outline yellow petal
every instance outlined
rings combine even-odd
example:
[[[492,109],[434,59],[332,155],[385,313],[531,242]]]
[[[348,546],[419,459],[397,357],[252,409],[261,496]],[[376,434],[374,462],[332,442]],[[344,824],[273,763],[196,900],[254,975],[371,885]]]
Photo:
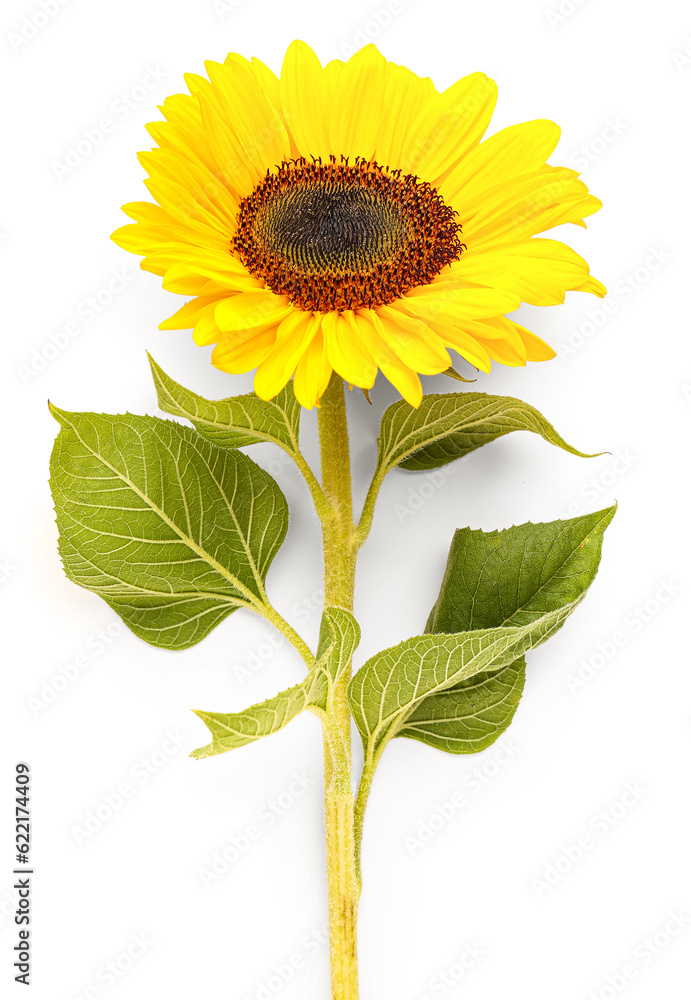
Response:
[[[187,277],[202,278],[206,281],[210,280],[225,294],[228,290],[239,291],[259,291],[265,288],[263,280],[253,276],[236,256],[226,251],[209,250],[177,244],[162,244],[157,251],[148,255],[145,261],[146,268],[160,274],[166,274],[162,286],[168,290],[177,291],[181,281]]]
[[[193,338],[196,344],[200,346],[205,346],[219,342],[223,335],[215,320],[215,311],[216,301],[201,312],[194,325]]]
[[[219,369],[232,374],[241,374],[252,370],[262,363],[271,352],[276,342],[276,328],[271,328],[258,333],[253,332],[245,338],[242,334],[222,334],[212,354],[212,364]]]
[[[438,316],[446,315],[460,319],[481,319],[485,317],[502,315],[515,309],[520,305],[520,298],[514,291],[485,287],[455,287],[452,282],[421,286],[412,290],[394,304],[395,308],[402,309],[432,325]]]
[[[132,202],[122,206],[122,211],[130,218],[138,222],[165,225],[175,224],[175,220],[163,208],[156,204],[149,202]]]
[[[235,221],[239,207],[238,201],[224,184],[220,183],[217,177],[199,161],[168,150],[157,149],[139,154],[139,160],[152,178],[168,180],[174,184],[182,185],[194,200],[218,221],[219,228],[235,231]]]
[[[556,357],[556,353],[549,345],[536,335],[530,331],[516,323],[513,324],[523,341],[526,351],[526,356],[528,361],[534,362],[550,360]]]
[[[240,149],[254,168],[258,180],[265,176],[266,170],[289,156],[290,151],[289,138],[281,118],[259,82],[255,71],[247,60],[236,54],[230,53],[221,67],[218,63],[206,63],[210,79],[219,91],[223,105],[228,113],[228,120],[237,139]]]
[[[482,73],[474,73],[458,81],[441,94],[434,97],[421,109],[410,127],[403,153],[403,168],[434,184],[448,170],[479,143],[487,128],[496,103],[497,93],[497,84]]]
[[[469,321],[457,319],[443,315],[435,318],[432,324],[438,337],[442,340],[446,347],[455,351],[476,368],[485,372],[489,372],[491,368],[491,359],[485,348],[481,346],[476,337],[465,328]]]
[[[597,296],[598,297],[604,297],[607,293],[606,287],[597,279],[592,276],[591,275],[583,285],[578,286],[575,290],[584,292],[588,292]]]
[[[583,218],[601,208],[599,200],[589,195],[587,187],[578,178],[576,172],[565,168],[545,167],[535,173],[522,175],[509,183],[505,182],[474,196],[461,193],[454,205],[462,221],[464,238],[470,247],[485,243],[518,239],[532,236],[567,222],[582,223]]]
[[[477,343],[481,346],[485,348],[490,357],[504,365],[514,367],[520,367],[525,366],[526,362],[525,351],[518,352],[512,346],[502,339],[490,339],[484,340],[480,338],[475,338]]]
[[[290,131],[301,156],[308,158],[312,156],[327,159],[332,150],[329,138],[330,97],[324,72],[315,53],[304,42],[294,41],[287,50],[280,77],[281,106]]]
[[[360,332],[356,318],[352,310],[342,314],[328,313],[323,315],[321,325],[329,363],[348,383],[364,388],[373,388],[377,372],[377,366],[366,347]]]
[[[244,292],[222,299],[216,307],[215,319],[222,332],[229,332],[263,328],[280,323],[293,309],[286,297],[276,295],[268,290],[252,292]]]
[[[521,300],[536,305],[550,305],[563,302],[566,291],[580,289],[588,280],[589,269],[587,262],[568,246],[556,240],[531,238],[523,240],[490,243],[470,248],[433,283],[434,289],[451,289],[457,281],[461,283],[475,282],[480,285],[491,286],[519,296]],[[599,281],[593,288],[601,288]]]
[[[320,315],[292,309],[290,313],[283,319],[278,327],[275,346],[267,357],[258,367],[254,382],[255,393],[262,399],[271,399],[284,387],[294,372],[299,361],[320,327]]]
[[[218,272],[198,265],[193,266],[181,263],[171,266],[167,265],[161,286],[168,291],[189,294],[192,288],[195,294],[206,294],[210,288],[216,292],[218,297],[225,297],[230,292],[253,292],[265,289],[264,281],[255,278],[249,273]],[[143,264],[154,265],[146,268],[160,274],[158,266],[159,255],[153,255],[146,258]]]
[[[147,187],[153,197],[165,210],[177,224],[181,224],[205,236],[212,235],[230,238],[230,231],[227,218],[221,218],[215,213],[210,211],[197,201],[192,193],[181,184],[158,175],[144,181]]]
[[[436,374],[445,370],[451,365],[451,360],[446,349],[431,327],[420,319],[395,308],[387,306],[379,306],[374,310],[382,329],[391,348],[406,365],[421,374]]]
[[[204,132],[207,138],[215,162],[217,176],[226,184],[237,199],[241,199],[251,192],[260,176],[253,162],[248,158],[231,126],[232,116],[217,89],[207,80],[198,77],[194,80],[188,75],[186,79],[190,88],[195,87],[195,94],[199,102]]]
[[[198,98],[189,94],[177,94],[166,98],[160,109],[167,121],[151,123],[145,127],[159,146],[187,155],[191,153],[207,166],[212,172],[217,166],[203,126],[201,111]]]
[[[279,79],[273,71],[257,58],[252,56],[251,62],[251,66],[257,81],[271,105],[276,111],[280,111],[280,88]]]
[[[390,113],[383,101],[388,77],[386,61],[372,43],[359,50],[334,74],[334,64],[329,64],[326,68],[333,79],[331,103],[329,110],[329,132],[331,149],[348,156],[361,156],[368,160],[373,158],[384,118]]]
[[[442,197],[447,203],[456,206],[456,202],[464,197],[469,198],[502,182],[526,173],[531,173],[541,168],[554,150],[560,138],[560,127],[548,120],[536,120],[507,127],[485,140],[478,146],[470,151],[454,168],[441,184],[439,190]]]
[[[417,408],[422,400],[422,387],[418,374],[402,361],[389,344],[388,333],[374,310],[363,310],[356,313],[358,323],[363,332],[363,336],[377,365],[385,376],[411,405]]]
[[[207,233],[202,234],[179,225],[166,225],[139,223],[133,223],[120,228],[111,235],[111,239],[119,246],[128,251],[144,255],[155,252],[163,245],[172,245],[193,247],[228,252],[228,241],[219,234],[213,234],[210,229]]]
[[[310,409],[318,404],[321,397],[328,386],[332,373],[332,367],[328,360],[322,330],[319,328],[297,364],[293,381],[293,391],[299,403],[304,407]]]
[[[212,314],[217,300],[216,296],[208,297],[197,297],[186,303],[173,315],[159,325],[159,329],[164,330],[176,330],[193,328],[201,315],[206,311],[210,311]]]
[[[488,341],[501,340],[507,343],[517,355],[525,360],[527,355],[524,343],[517,329],[517,324],[505,317],[495,317],[477,321],[464,320],[462,326],[465,333],[469,334],[476,340]]]
[[[411,126],[418,115],[421,107],[425,105],[437,94],[430,78],[421,78],[405,67],[389,63],[387,67],[387,76],[384,95],[382,101],[385,113],[376,142],[375,156],[379,164],[393,168],[400,168],[404,166],[403,151],[406,146]]]
[[[140,267],[153,273],[164,276],[163,285],[166,290],[186,295],[200,295],[207,280],[201,275],[191,273],[184,265],[162,266],[157,263],[155,257],[146,257],[141,262]]]

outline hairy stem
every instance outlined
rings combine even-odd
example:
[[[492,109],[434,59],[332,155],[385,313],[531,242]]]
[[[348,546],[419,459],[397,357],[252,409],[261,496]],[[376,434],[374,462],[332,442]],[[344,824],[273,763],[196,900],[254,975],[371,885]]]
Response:
[[[356,875],[354,822],[354,801],[351,777],[351,717],[346,693],[351,671],[349,666],[332,690],[324,722],[325,818],[332,991],[332,1000],[358,1000],[356,933],[359,881]],[[332,510],[322,518],[325,604],[352,610],[356,555],[355,528],[353,520],[350,463],[343,380],[335,374],[322,398],[319,412],[322,488]]]
[[[279,613],[267,599],[248,606],[272,625],[293,645],[304,661],[309,670],[314,664],[314,655],[307,644],[302,638]]]
[[[354,843],[356,880],[359,890],[362,886],[361,863],[361,851],[364,819],[365,811],[378,758],[374,760],[366,760],[360,782],[354,806]]]
[[[358,549],[363,545],[369,535],[371,529],[375,506],[381,485],[388,469],[381,469],[377,467],[369,488],[363,507],[359,522],[356,529],[356,545]]]
[[[333,514],[333,510],[322,488],[309,465],[303,457],[296,444],[294,449],[288,452],[292,458],[302,475],[310,491],[315,509],[321,520],[323,520]]]

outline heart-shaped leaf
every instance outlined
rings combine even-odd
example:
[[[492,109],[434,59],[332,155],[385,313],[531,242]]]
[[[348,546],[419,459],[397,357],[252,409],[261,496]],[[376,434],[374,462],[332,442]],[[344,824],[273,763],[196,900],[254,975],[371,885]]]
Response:
[[[51,458],[51,482],[60,536],[59,545],[67,578],[101,596],[139,637],[154,645],[170,649],[188,648],[203,639],[217,624],[238,607],[261,607],[266,600],[264,581],[270,565],[285,536],[288,524],[288,504],[274,480],[241,452],[213,445],[190,427],[148,416],[71,413],[51,408],[61,427]]]

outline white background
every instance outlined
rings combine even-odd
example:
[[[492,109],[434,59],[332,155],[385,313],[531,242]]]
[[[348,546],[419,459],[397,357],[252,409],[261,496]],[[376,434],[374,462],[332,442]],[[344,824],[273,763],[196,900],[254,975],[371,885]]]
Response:
[[[530,656],[526,694],[504,743],[474,757],[453,757],[402,739],[388,749],[375,782],[366,824],[360,943],[362,1000],[431,998],[573,1000],[689,997],[691,676],[685,637],[689,614],[689,427],[691,375],[687,313],[691,20],[682,3],[581,0],[477,3],[401,0],[387,14],[384,0],[338,6],[306,2],[154,0],[71,1],[46,18],[38,2],[12,0],[2,11],[3,174],[0,261],[3,291],[4,513],[1,532],[3,635],[0,903],[0,976],[15,997],[27,995],[12,979],[12,779],[16,760],[30,760],[34,777],[34,987],[35,1000],[111,998],[327,998],[328,948],[315,943],[325,921],[319,730],[307,715],[263,743],[198,764],[186,754],[208,738],[190,708],[235,711],[299,679],[300,662],[260,621],[241,611],[187,653],[158,652],[128,634],[103,602],[63,579],[46,471],[56,427],[45,405],[110,412],[156,412],[144,348],[175,378],[212,398],[250,390],[251,375],[233,378],[214,371],[187,331],[159,333],[156,326],[181,304],[108,237],[123,221],[119,204],[146,197],[136,151],[151,146],[144,127],[166,95],[183,89],[182,74],[233,51],[260,57],[277,71],[289,40],[303,37],[326,62],[374,39],[386,55],[445,87],[466,73],[482,69],[498,81],[501,96],[491,130],[536,117],[552,118],[564,127],[554,162],[577,168],[606,206],[587,226],[563,233],[610,289],[607,315],[600,300],[572,292],[563,307],[522,309],[520,318],[561,350],[554,362],[479,375],[476,389],[519,396],[539,408],[574,446],[612,452],[590,461],[570,456],[525,433],[505,437],[451,468],[442,482],[394,471],[383,488],[371,539],[361,554],[356,611],[364,632],[358,660],[421,630],[437,592],[452,532],[460,525],[490,530],[620,503],[589,598],[558,636]],[[251,455],[274,472],[292,507],[291,532],[269,575],[269,593],[282,613],[313,642],[317,632],[321,565],[318,531],[297,473],[264,445]],[[361,502],[373,463],[379,414],[396,396],[380,378],[370,408],[358,392],[349,397],[356,501]],[[207,887],[199,874],[253,824],[261,835]],[[93,832],[80,837],[89,816],[125,782],[133,794]],[[106,117],[114,126],[77,165],[68,152]],[[305,451],[315,461],[314,413],[304,415]],[[563,853],[586,833],[593,846],[572,864]],[[90,319],[86,299],[109,288],[110,302]],[[482,955],[461,979],[459,961],[470,945]],[[131,966],[109,986],[103,969],[110,960]],[[426,391],[456,388],[442,376],[424,381]],[[72,321],[80,332],[57,350],[62,329]],[[133,962],[126,957],[137,934],[147,950]],[[665,937],[672,912],[683,913],[678,935]],[[556,864],[562,871],[547,890],[538,885]],[[280,816],[269,824],[270,802],[280,800]],[[655,957],[640,944],[658,934]],[[627,782],[639,790],[620,809]],[[285,983],[285,965],[304,963]],[[454,816],[443,804],[464,797]]]

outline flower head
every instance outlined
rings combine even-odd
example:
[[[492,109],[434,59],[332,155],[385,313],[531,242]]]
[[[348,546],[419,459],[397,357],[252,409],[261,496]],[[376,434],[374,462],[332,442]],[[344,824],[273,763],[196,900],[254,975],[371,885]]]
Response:
[[[470,74],[439,94],[430,81],[385,60],[373,44],[361,49],[346,63],[336,60],[322,67],[308,45],[295,41],[288,49],[279,80],[263,63],[231,53],[223,63],[206,63],[208,77],[186,76],[190,94],[170,96],[161,107],[165,120],[148,126],[158,147],[140,156],[155,203],[137,202],[123,208],[134,221],[112,236],[120,246],[144,256],[141,267],[163,276],[163,287],[191,298],[161,329],[193,328],[198,345],[214,344],[213,365],[232,374],[256,369],[254,389],[264,400],[274,397],[293,375],[295,395],[304,407],[317,406],[334,370],[352,385],[371,389],[379,369],[414,407],[423,397],[419,375],[440,373],[452,367],[451,350],[485,372],[493,359],[508,366],[549,359],[555,352],[535,335],[505,316],[524,302],[545,306],[563,302],[567,289],[605,294],[583,259],[563,243],[535,236],[565,222],[580,224],[601,206],[571,169],[546,165],[559,139],[559,127],[544,119],[511,126],[482,141],[496,102],[496,85],[482,73]]]

